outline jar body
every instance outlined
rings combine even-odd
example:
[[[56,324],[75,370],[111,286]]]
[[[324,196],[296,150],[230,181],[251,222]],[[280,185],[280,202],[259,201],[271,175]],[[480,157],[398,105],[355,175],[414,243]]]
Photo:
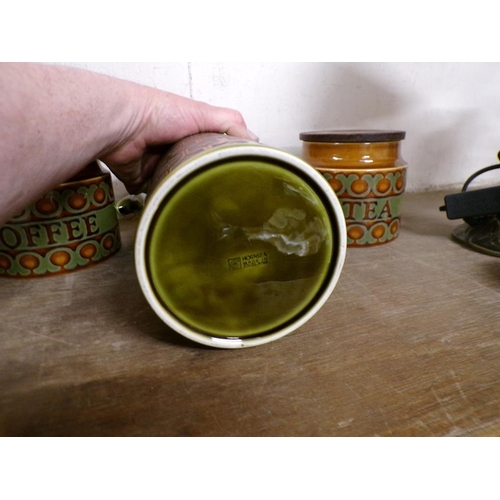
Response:
[[[0,276],[10,278],[33,278],[51,276],[68,273],[94,265],[114,255],[122,247],[111,175],[100,168],[96,162],[89,165],[76,176],[57,186],[27,207],[22,212],[0,227]]]
[[[177,142],[162,159],[155,172],[136,236],[136,270],[143,293],[157,315],[175,331],[196,342],[218,348],[237,348],[255,346],[275,340],[297,329],[316,313],[332,292],[343,265],[346,244],[345,224],[340,203],[323,177],[313,168],[298,157],[263,145],[219,134],[198,134]]]
[[[347,246],[352,247],[363,247],[384,244],[392,241],[398,237],[400,228],[403,196],[406,184],[407,164],[401,154],[401,144],[399,140],[369,142],[369,133],[364,142],[337,142],[303,141],[302,158],[319,171],[327,180],[341,202],[347,228]]]

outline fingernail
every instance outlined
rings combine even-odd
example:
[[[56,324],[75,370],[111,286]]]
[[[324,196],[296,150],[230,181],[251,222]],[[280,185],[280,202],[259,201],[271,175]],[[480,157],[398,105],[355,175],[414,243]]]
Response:
[[[248,129],[247,128],[247,132],[253,141],[254,140],[255,142],[259,142],[259,137],[251,131]]]

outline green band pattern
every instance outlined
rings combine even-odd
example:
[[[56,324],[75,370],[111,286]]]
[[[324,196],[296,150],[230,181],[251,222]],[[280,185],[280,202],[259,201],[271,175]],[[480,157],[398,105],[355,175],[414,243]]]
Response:
[[[114,196],[110,174],[104,174],[98,177],[59,185],[29,206],[21,213],[0,227],[0,276],[11,277],[34,277],[68,272],[95,263],[116,253],[121,246],[117,213],[114,203]]]

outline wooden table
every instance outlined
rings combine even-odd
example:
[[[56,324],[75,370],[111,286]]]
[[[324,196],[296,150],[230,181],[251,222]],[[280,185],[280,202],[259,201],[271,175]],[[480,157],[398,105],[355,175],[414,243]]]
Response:
[[[376,248],[348,249],[346,263],[336,290],[321,311],[301,329],[271,344],[242,350],[217,350],[194,344],[168,329],[154,314],[139,289],[134,270],[133,245],[136,220],[122,222],[123,249],[109,260],[91,268],[65,276],[27,280],[0,279],[0,434],[10,436],[419,436],[500,436],[500,259],[468,250],[450,239],[451,230],[459,224],[438,211],[444,192],[406,195],[401,236],[393,242]]]

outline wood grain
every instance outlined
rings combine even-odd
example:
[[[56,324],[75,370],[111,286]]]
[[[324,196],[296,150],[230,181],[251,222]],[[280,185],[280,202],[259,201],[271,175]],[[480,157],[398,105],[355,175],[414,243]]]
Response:
[[[122,221],[123,250],[106,262],[70,275],[32,280],[0,279],[0,434],[7,436],[447,436],[499,436],[500,432],[500,259],[467,250],[449,238],[458,221],[449,221],[438,210],[445,192],[407,195],[404,200],[402,232],[396,241],[374,248],[348,249],[346,264],[336,290],[321,311],[301,329],[268,345],[241,350],[215,350],[194,344],[168,329],[156,316],[143,298],[134,273],[133,246],[136,221]]]

